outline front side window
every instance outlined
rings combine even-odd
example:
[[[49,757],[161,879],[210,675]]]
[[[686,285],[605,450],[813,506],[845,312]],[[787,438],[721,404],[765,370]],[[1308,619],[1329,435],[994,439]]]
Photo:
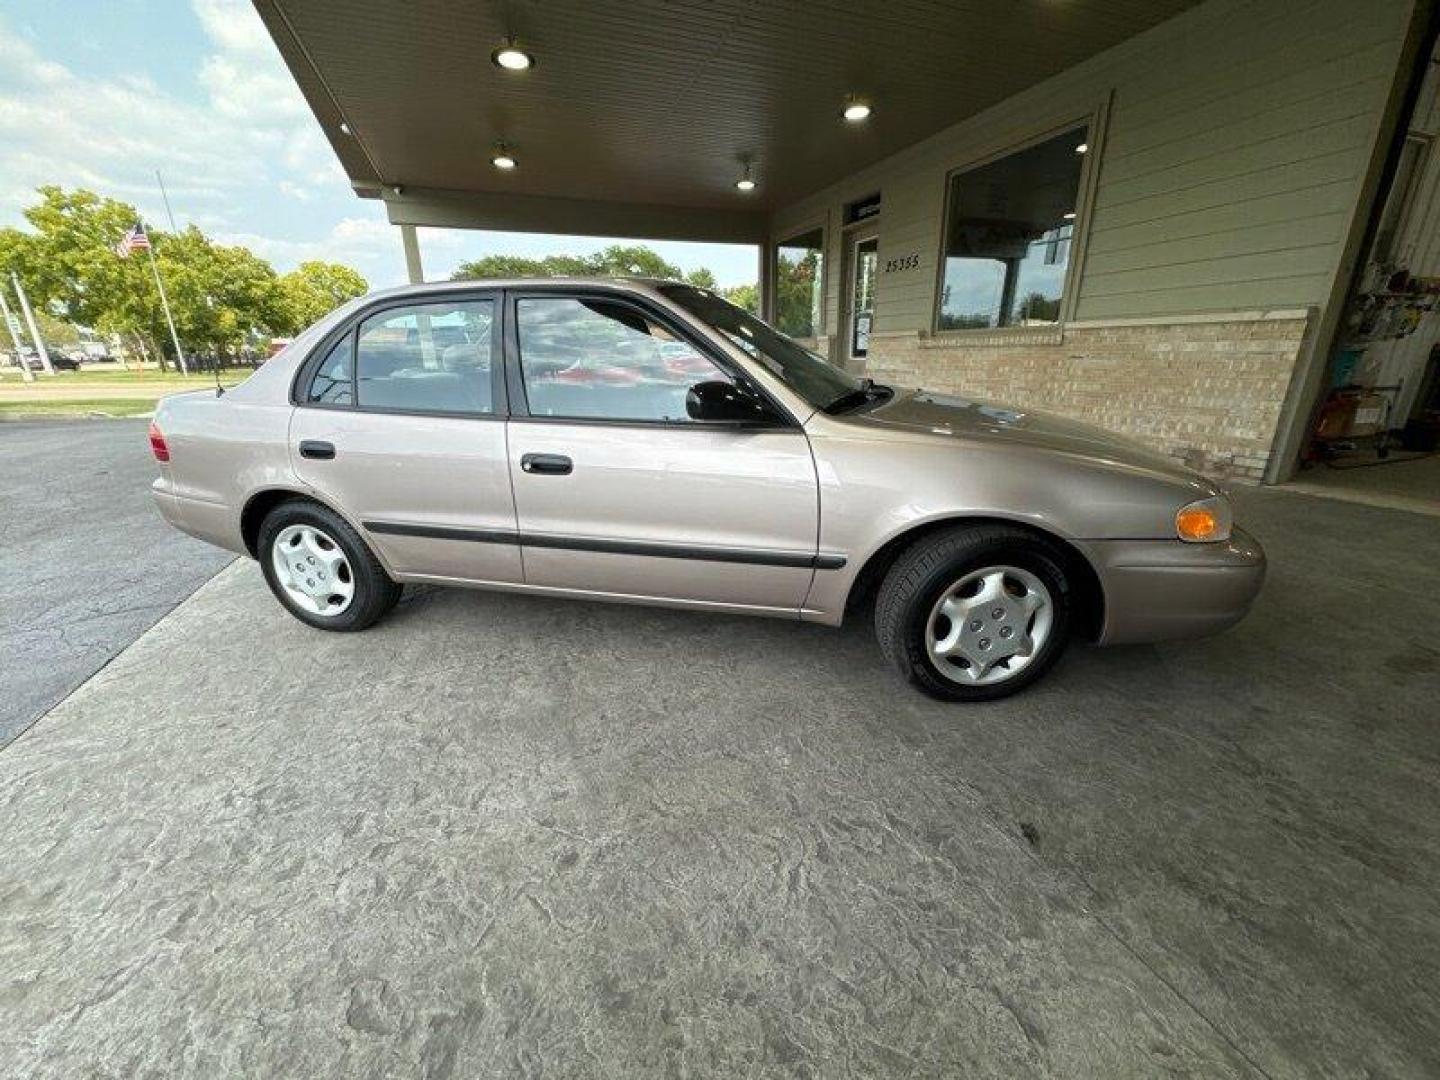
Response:
[[[686,395],[691,386],[706,381],[732,381],[716,365],[687,342],[631,305],[603,298],[539,297],[519,299],[515,304],[521,366],[530,415],[631,421],[688,422]]]
[[[660,286],[661,293],[700,321],[706,324],[748,355],[814,407],[824,410],[864,389],[862,383],[755,317],[709,291],[688,285],[667,284]]]
[[[373,315],[360,324],[355,348],[356,404],[363,409],[484,415],[495,412],[491,371],[494,336],[494,301],[486,299],[445,301],[392,308]]]
[[[943,270],[936,328],[946,330],[1058,323],[1087,147],[1087,127],[1079,126],[1038,144],[949,178]]]
[[[820,331],[822,323],[823,233],[819,228],[779,243],[776,249],[775,288],[776,292],[775,325],[782,333],[799,338],[814,338]]]

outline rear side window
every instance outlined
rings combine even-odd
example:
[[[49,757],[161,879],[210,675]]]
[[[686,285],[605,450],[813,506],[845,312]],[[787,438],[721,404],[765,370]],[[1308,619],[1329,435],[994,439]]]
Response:
[[[531,415],[636,421],[689,422],[685,401],[688,389],[699,382],[732,380],[695,348],[634,307],[611,300],[571,297],[518,299],[516,309],[521,369]]]
[[[308,402],[340,405],[349,405],[353,403],[353,386],[351,368],[353,335],[347,334],[332,347],[313,378],[307,396]]]
[[[468,299],[393,307],[371,316],[332,347],[316,371],[306,395],[307,402],[349,406],[381,411],[486,415],[495,414],[492,365],[498,363],[496,307],[492,299]]]

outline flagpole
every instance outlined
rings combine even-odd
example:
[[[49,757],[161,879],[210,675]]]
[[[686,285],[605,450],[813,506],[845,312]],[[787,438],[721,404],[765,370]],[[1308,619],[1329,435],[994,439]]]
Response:
[[[34,382],[34,376],[30,371],[23,352],[23,345],[20,339],[14,319],[5,298],[3,288],[0,288],[0,314],[2,314],[16,351],[16,357],[24,382]]]
[[[172,233],[178,232],[170,205],[160,170],[157,168],[155,171],[156,178],[170,225]]]
[[[11,277],[15,289],[27,324],[38,353],[43,369],[47,375],[54,376],[55,372],[49,356],[48,350],[41,335],[26,294],[16,272],[12,272]]]
[[[155,257],[152,244],[146,243],[146,248],[155,282],[161,299],[164,312],[176,352],[182,375],[188,375],[188,369],[175,326],[166,294]]]

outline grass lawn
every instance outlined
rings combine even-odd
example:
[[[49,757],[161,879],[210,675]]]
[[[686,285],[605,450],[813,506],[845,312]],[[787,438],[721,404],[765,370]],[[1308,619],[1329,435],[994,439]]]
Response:
[[[36,373],[34,383],[26,384],[17,368],[7,367],[0,370],[0,386],[13,387],[28,385],[36,389],[51,386],[74,390],[92,386],[109,390],[125,387],[133,387],[143,394],[155,390],[160,393],[214,386],[214,373],[194,373],[186,377],[174,372],[164,373],[155,368],[136,371],[108,370],[102,371],[58,372],[54,377]],[[254,372],[249,368],[223,369],[219,379],[225,387],[234,386]]]
[[[0,400],[0,419],[20,417],[83,417],[97,415],[112,417],[142,416],[154,411],[157,398],[153,397],[49,400]]]
[[[197,373],[187,376],[150,369],[137,371],[105,370],[101,371],[59,372],[53,377],[37,373],[33,382],[25,382],[17,369],[10,368],[0,373],[0,418],[37,417],[135,416],[150,413],[161,396],[182,391],[211,388],[215,383],[214,373]],[[220,383],[227,388],[236,385],[253,373],[251,368],[239,368],[221,372]]]

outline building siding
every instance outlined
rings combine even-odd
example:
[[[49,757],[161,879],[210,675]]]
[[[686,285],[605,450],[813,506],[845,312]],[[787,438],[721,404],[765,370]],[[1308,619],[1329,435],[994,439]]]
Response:
[[[1240,477],[1259,477],[1271,451],[1290,379],[1337,281],[1346,242],[1369,209],[1359,205],[1410,22],[1412,0],[1212,0],[773,215],[770,235],[777,240],[820,222],[826,225],[825,333],[842,359],[845,233],[839,225],[845,203],[880,192],[879,263],[916,256],[914,269],[878,275],[869,371],[907,382],[1047,408],[1127,432],[1177,456]],[[947,175],[1087,119],[1092,121],[1088,190],[1080,209],[1066,325],[1040,337],[1029,331],[933,333]],[[872,122],[883,122],[883,98]]]
[[[827,223],[826,329],[839,328],[843,238],[838,227],[842,205],[878,190],[882,197],[880,262],[914,253],[920,261],[914,270],[880,275],[877,285],[877,328],[927,333],[932,327],[946,174],[1088,116],[1109,101],[1074,312],[1076,319],[1168,316],[1270,306],[1297,307],[1324,303],[1356,205],[1409,18],[1410,0],[1213,0],[777,213],[771,230],[776,239],[819,219]],[[883,122],[883,100],[874,121]]]

